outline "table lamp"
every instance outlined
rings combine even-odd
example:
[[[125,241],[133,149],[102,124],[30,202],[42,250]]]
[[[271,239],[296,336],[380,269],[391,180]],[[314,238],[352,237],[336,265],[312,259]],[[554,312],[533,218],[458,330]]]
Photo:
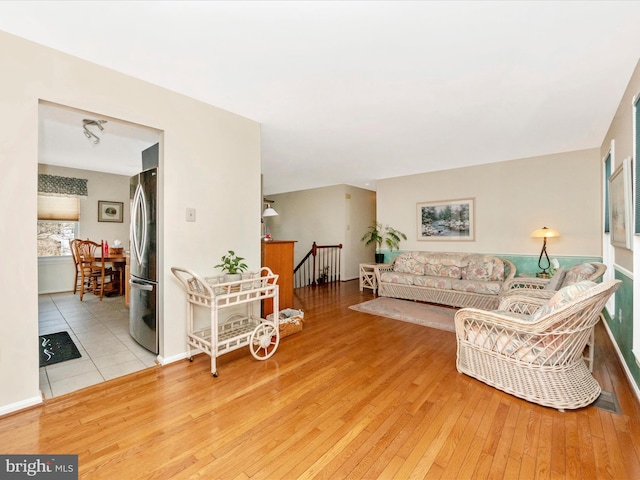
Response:
[[[546,246],[547,238],[555,237],[559,237],[560,235],[558,231],[545,227],[533,231],[530,236],[536,238],[543,237],[543,246],[539,258],[538,263],[538,267],[542,270],[536,273],[536,276],[542,278],[549,278],[551,274],[547,271],[550,267],[550,261],[546,250]],[[546,260],[546,267],[543,267],[543,255]]]

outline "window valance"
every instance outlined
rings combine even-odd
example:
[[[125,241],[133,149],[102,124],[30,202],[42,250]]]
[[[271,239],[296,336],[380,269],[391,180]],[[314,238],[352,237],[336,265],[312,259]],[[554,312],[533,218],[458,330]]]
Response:
[[[54,196],[64,196],[87,197],[88,193],[87,184],[88,180],[84,179],[58,176],[45,174],[38,174],[38,193]]]

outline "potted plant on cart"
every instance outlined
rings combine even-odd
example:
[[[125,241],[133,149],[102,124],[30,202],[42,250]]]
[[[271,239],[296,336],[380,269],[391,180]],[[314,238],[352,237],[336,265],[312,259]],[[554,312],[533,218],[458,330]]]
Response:
[[[221,256],[221,262],[213,267],[216,268],[220,268],[224,273],[225,271],[224,278],[225,283],[228,282],[238,281],[242,280],[242,273],[247,270],[248,266],[243,262],[244,258],[236,255],[234,251],[230,250],[229,249],[228,254]]]
[[[402,232],[390,226],[383,226],[380,222],[376,222],[368,227],[367,231],[360,240],[365,242],[365,245],[376,244],[376,250],[375,259],[376,263],[384,263],[384,253],[380,253],[381,247],[383,243],[387,246],[390,251],[399,250],[399,245],[402,240],[406,240],[407,236]]]

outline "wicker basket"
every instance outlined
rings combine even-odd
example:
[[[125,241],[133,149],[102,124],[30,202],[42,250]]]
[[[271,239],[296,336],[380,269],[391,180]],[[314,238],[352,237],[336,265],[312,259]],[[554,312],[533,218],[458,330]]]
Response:
[[[279,332],[281,338],[292,335],[303,330],[304,314],[301,310],[286,309],[279,312]],[[273,314],[267,315],[267,320],[273,321]]]

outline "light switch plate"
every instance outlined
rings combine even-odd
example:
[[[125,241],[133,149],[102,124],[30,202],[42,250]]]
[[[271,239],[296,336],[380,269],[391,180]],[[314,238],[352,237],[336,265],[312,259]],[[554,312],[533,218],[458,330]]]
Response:
[[[186,211],[186,221],[189,222],[195,222],[196,215],[196,211],[195,208],[187,208]]]

